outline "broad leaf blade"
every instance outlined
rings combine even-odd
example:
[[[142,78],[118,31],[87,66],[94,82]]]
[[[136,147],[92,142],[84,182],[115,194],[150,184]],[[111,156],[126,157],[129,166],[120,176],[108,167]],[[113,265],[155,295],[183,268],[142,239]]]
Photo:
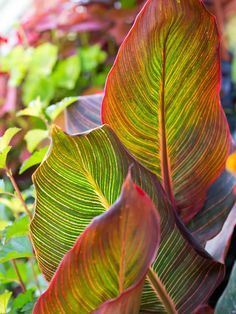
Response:
[[[35,306],[34,313],[77,313],[84,314],[89,313],[105,302],[114,298],[118,298],[110,305],[106,304],[99,310],[95,313],[109,313],[103,308],[112,307],[114,313],[132,313],[137,314],[139,311],[141,295],[146,273],[151,264],[155,259],[160,240],[160,217],[155,207],[150,199],[141,189],[134,185],[129,175],[124,183],[121,195],[115,204],[104,214],[96,218],[81,235],[72,249],[64,257],[47,291],[38,301]],[[63,284],[64,289],[60,289]]]
[[[78,101],[73,104],[66,109],[66,121],[67,131],[69,134],[80,133],[97,127],[101,125],[101,106],[102,102],[103,94],[97,94],[95,95],[84,96],[78,97]]]
[[[31,234],[39,263],[42,270],[47,279],[51,279],[64,255],[74,244],[77,238],[93,218],[107,210],[113,204],[120,194],[121,186],[131,164],[132,166],[132,177],[135,183],[149,194],[161,216],[161,244],[157,258],[153,266],[179,313],[190,312],[199,305],[205,302],[223,278],[224,266],[215,262],[202,250],[196,245],[189,234],[178,222],[162,188],[156,177],[129,155],[112,130],[107,125],[86,134],[71,136],[65,134],[55,127],[52,134],[52,146],[48,157],[37,170],[34,176],[34,183],[36,187],[36,209],[34,218],[31,224]],[[158,311],[158,313],[165,313],[162,300],[158,299],[150,286],[146,285],[142,302],[142,309]]]
[[[135,24],[121,47],[114,65],[108,77],[102,109],[102,116],[103,122],[109,124],[116,133],[123,143],[138,160],[156,174],[161,181],[170,199],[180,213],[186,223],[202,208],[208,188],[224,169],[229,149],[229,131],[225,116],[220,105],[219,92],[219,42],[214,19],[206,10],[200,0],[173,0],[163,1],[149,0],[137,18]]]

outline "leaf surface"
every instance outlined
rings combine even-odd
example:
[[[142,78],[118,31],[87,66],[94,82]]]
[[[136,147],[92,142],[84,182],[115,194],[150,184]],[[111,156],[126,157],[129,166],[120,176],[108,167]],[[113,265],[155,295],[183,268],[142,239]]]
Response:
[[[94,94],[96,95],[82,96],[78,97],[77,101],[66,109],[66,124],[67,132],[70,134],[80,133],[97,127],[101,125],[101,109],[103,94]]]
[[[229,281],[227,286],[223,294],[220,298],[216,306],[215,313],[217,314],[226,313],[230,313],[234,314],[236,310],[236,263],[235,263],[231,273]]]
[[[91,223],[81,235],[76,242],[74,246],[65,256],[50,284],[49,288],[37,302],[33,313],[77,313],[84,314],[89,313],[105,302],[117,298],[112,304],[106,304],[102,307],[112,307],[114,313],[139,313],[142,289],[147,271],[156,256],[160,240],[160,218],[157,210],[151,200],[140,188],[133,184],[129,174],[123,185],[121,196],[109,210],[95,219]],[[100,309],[95,313],[108,313],[105,309]],[[63,284],[64,289],[61,288]]]
[[[62,258],[74,244],[76,240],[93,218],[105,212],[116,200],[120,193],[122,184],[131,164],[133,181],[145,191],[152,199],[161,216],[161,242],[159,252],[153,266],[159,277],[162,284],[165,288],[179,313],[189,313],[202,303],[206,301],[208,297],[222,279],[224,271],[223,265],[215,262],[201,249],[195,244],[190,235],[184,228],[177,219],[156,176],[150,172],[140,164],[127,152],[114,133],[107,125],[90,132],[72,136],[67,135],[57,128],[53,128],[52,139],[52,145],[48,157],[39,167],[34,175],[34,182],[36,189],[36,209],[34,218],[31,224],[31,235],[39,264],[46,278],[50,280],[55,272]],[[147,282],[142,298],[142,308],[146,310],[154,310],[160,313],[165,313],[165,308],[162,300],[158,298]]]
[[[120,49],[116,60],[107,80],[102,109],[102,122],[109,124],[130,152],[143,164],[156,174],[161,181],[171,201],[186,223],[202,208],[208,188],[224,169],[229,150],[229,131],[225,116],[220,105],[219,90],[220,82],[219,41],[214,18],[206,10],[201,1],[197,0],[173,0],[163,1],[149,0],[138,16],[134,25]]]

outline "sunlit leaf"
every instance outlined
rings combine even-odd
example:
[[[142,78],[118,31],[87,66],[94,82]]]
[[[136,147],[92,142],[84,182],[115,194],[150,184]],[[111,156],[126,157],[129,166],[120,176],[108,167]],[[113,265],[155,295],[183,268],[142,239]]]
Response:
[[[116,202],[106,213],[96,218],[86,229],[81,235],[72,249],[64,257],[48,289],[44,294],[37,302],[33,313],[59,313],[63,312],[68,313],[72,312],[83,314],[90,313],[105,302],[116,299],[112,306],[114,314],[119,309],[120,313],[138,313],[139,311],[142,289],[148,268],[155,259],[160,239],[160,219],[156,208],[148,196],[132,182],[129,174],[124,183],[120,198]],[[62,291],[58,294],[62,284],[67,290],[66,296]]]
[[[9,152],[10,152],[11,148],[9,145],[12,139],[20,130],[19,128],[14,127],[6,130],[2,137],[0,137],[0,170],[2,167],[2,169],[6,168],[7,157]]]
[[[43,109],[43,103],[39,100],[41,99],[37,98],[36,99],[29,103],[28,107],[17,112],[17,116],[29,116],[42,117],[43,113],[42,111]]]
[[[4,292],[4,293],[0,295],[0,312],[1,314],[5,314],[7,313],[7,309],[8,303],[11,297],[12,293],[13,292],[9,292],[8,291]]]
[[[81,96],[76,99],[77,101],[71,105],[66,109],[66,122],[67,132],[71,134],[80,133],[97,127],[101,125],[101,106],[102,102],[103,94],[94,94],[96,95]]]
[[[21,174],[23,173],[30,168],[36,165],[41,163],[45,156],[47,152],[48,148],[48,146],[45,147],[39,150],[34,152],[28,159],[24,161],[20,169],[19,174]]]
[[[78,97],[67,97],[58,103],[50,106],[46,109],[46,112],[48,116],[51,120],[52,121],[54,121],[64,109],[66,109],[68,106],[77,101]]]
[[[214,17],[209,14],[200,0],[181,1],[161,1],[149,0],[137,18],[135,24],[120,49],[116,60],[107,80],[102,110],[103,122],[109,124],[130,152],[143,164],[156,174],[161,181],[170,199],[186,223],[192,219],[203,206],[207,190],[224,169],[229,150],[230,142],[229,130],[223,110],[220,105],[219,91],[220,77],[219,41]]]
[[[155,175],[150,173],[147,169],[139,164],[125,149],[111,129],[106,125],[91,132],[73,136],[66,135],[59,128],[53,128],[52,137],[52,146],[48,156],[36,172],[33,177],[36,190],[36,208],[34,218],[31,224],[31,235],[39,264],[46,278],[51,279],[64,255],[70,250],[76,240],[93,218],[103,213],[115,202],[121,192],[121,186],[131,164],[132,166],[132,177],[135,183],[150,195],[160,213],[161,219],[161,241],[160,250],[153,266],[174,305],[179,313],[190,312],[207,299],[223,277],[223,265],[217,263],[199,247],[174,215],[166,196]],[[147,283],[142,300],[142,308],[148,310],[154,310],[160,313],[166,313],[163,300],[158,298]]]
[[[24,138],[26,140],[27,146],[28,151],[32,153],[38,146],[41,142],[49,137],[49,133],[48,130],[36,129],[32,129],[27,132]]]

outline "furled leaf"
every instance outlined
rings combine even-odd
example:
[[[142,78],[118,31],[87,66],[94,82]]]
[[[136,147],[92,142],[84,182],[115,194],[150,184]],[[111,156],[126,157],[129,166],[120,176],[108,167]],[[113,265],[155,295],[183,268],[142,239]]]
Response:
[[[31,225],[31,235],[39,264],[46,278],[50,280],[55,272],[62,258],[74,244],[77,238],[93,218],[103,213],[113,204],[120,194],[121,186],[131,164],[132,166],[132,177],[135,183],[150,195],[160,213],[161,219],[161,242],[159,254],[153,266],[179,313],[189,313],[206,300],[221,280],[223,276],[223,265],[216,263],[201,249],[195,244],[190,235],[184,228],[176,217],[157,178],[135,160],[125,149],[111,129],[106,125],[91,132],[75,136],[65,135],[59,128],[54,128],[52,134],[52,145],[48,157],[37,170],[33,178],[36,189],[36,206],[35,215]],[[143,296],[142,309],[155,310],[159,313],[166,313],[162,302],[147,283]]]
[[[32,129],[27,132],[24,138],[26,140],[27,146],[28,151],[32,153],[38,146],[41,142],[49,137],[49,133],[48,130],[36,129]]]
[[[53,121],[58,117],[60,113],[70,105],[77,101],[78,97],[69,97],[65,98],[61,101],[56,104],[49,106],[46,110],[46,112],[49,118]]]
[[[4,292],[4,293],[0,295],[0,313],[2,314],[6,314],[7,312],[7,306],[12,294],[12,292],[9,292],[8,291]]]
[[[32,255],[32,249],[30,241],[27,237],[18,237],[11,239],[4,245],[0,246],[0,263],[4,263],[5,262],[13,259],[27,257],[31,257]]]
[[[203,206],[207,190],[224,169],[229,150],[230,139],[228,127],[224,113],[220,105],[219,90],[220,79],[219,54],[219,43],[215,20],[206,10],[202,2],[198,0],[173,0],[163,1],[149,0],[137,18],[135,24],[121,47],[114,65],[107,79],[102,110],[103,122],[109,124],[116,133],[123,143],[138,160],[156,174],[161,181],[170,199],[185,222],[190,221]]]
[[[216,306],[215,313],[215,314],[230,313],[234,314],[236,311],[236,264],[235,262],[233,269],[227,286],[223,294],[220,298]]]
[[[83,314],[90,313],[106,301],[116,298],[113,304],[113,314],[119,309],[120,313],[138,313],[139,311],[142,289],[147,271],[156,256],[160,240],[160,217],[154,205],[148,196],[132,182],[129,174],[124,183],[120,198],[117,201],[106,213],[96,218],[79,237],[74,246],[64,257],[48,289],[44,294],[37,302],[33,313],[79,313]],[[61,288],[62,284],[66,290],[66,296]]]
[[[8,153],[10,152],[11,148],[11,146],[9,146],[10,142],[12,139],[20,130],[19,128],[14,127],[6,130],[2,137],[0,137],[0,170],[2,167],[2,169],[6,168],[6,164]]]
[[[101,106],[102,102],[103,94],[94,94],[96,95],[91,95],[78,97],[77,101],[71,105],[66,109],[66,126],[68,134],[80,133],[97,127],[101,125]]]
[[[28,235],[29,231],[29,217],[27,216],[23,216],[18,219],[14,221],[12,225],[7,227],[5,233],[5,241],[7,241],[11,238],[21,236]]]
[[[26,160],[25,160],[20,169],[19,174],[21,174],[25,172],[27,170],[33,166],[34,166],[41,163],[45,156],[47,152],[48,148],[48,146],[47,146],[35,152]]]

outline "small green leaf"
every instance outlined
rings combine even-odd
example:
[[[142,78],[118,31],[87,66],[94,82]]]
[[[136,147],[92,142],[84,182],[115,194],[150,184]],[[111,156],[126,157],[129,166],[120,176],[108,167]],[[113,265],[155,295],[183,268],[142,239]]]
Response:
[[[55,64],[56,63],[58,50],[57,46],[53,45],[49,43],[46,43],[39,46],[34,50],[31,61],[29,67],[30,76],[35,75],[46,76],[50,75]]]
[[[9,292],[8,291],[4,292],[4,293],[0,295],[0,313],[2,314],[6,314],[7,308],[7,306],[12,294],[12,292]]]
[[[34,129],[27,132],[24,138],[26,140],[27,146],[28,151],[32,153],[38,146],[42,141],[48,138],[49,134],[48,130],[36,129]]]
[[[28,216],[23,216],[16,220],[15,220],[13,224],[10,226],[6,228],[5,235],[5,241],[7,241],[11,238],[15,237],[28,235],[29,231],[29,220]]]
[[[236,311],[236,262],[235,262],[228,284],[223,294],[220,298],[218,302],[215,310],[215,314],[230,313],[234,314]]]
[[[29,257],[33,256],[32,251],[32,247],[29,238],[24,236],[25,237],[19,237],[11,239],[4,245],[0,248],[0,263],[3,263],[10,260],[18,258]]]
[[[53,121],[57,118],[60,113],[70,105],[77,101],[78,99],[78,97],[68,97],[57,103],[48,107],[46,110],[47,115],[50,117],[51,121]]]
[[[7,129],[2,137],[0,137],[0,152],[2,152],[5,148],[9,147],[10,142],[13,137],[20,131],[20,128],[12,127],[14,128],[11,128]]]
[[[41,163],[45,156],[48,150],[48,146],[47,146],[37,151],[36,151],[26,160],[25,160],[20,169],[19,173],[20,175],[26,171],[28,169],[40,163]]]
[[[79,49],[79,54],[81,59],[82,71],[86,72],[90,72],[94,70],[100,64],[104,62],[107,56],[107,54],[102,50],[101,49],[100,45],[96,44],[96,45],[88,47],[83,47]]]
[[[23,307],[23,306],[32,301],[34,296],[33,295],[34,289],[30,289],[25,292],[18,295],[14,300],[12,307],[12,311],[17,310],[19,309],[20,311]]]
[[[36,98],[36,99],[30,102],[27,108],[24,109],[17,112],[17,116],[29,116],[42,117],[43,104],[40,100],[40,98]]]
[[[69,90],[72,90],[75,86],[77,80],[80,74],[81,68],[80,60],[77,54],[66,59],[59,62],[53,74],[53,79],[55,83],[56,86],[60,88],[65,88]]]
[[[33,75],[35,76],[28,76],[25,81],[23,87],[23,101],[26,106],[35,99],[39,97],[40,98],[42,102],[44,107],[46,107],[54,95],[54,87],[53,83],[50,79],[50,78],[45,76],[43,77],[37,76]]]
[[[9,222],[4,220],[0,220],[0,231],[3,231],[9,224]]]
[[[0,169],[2,169],[6,168],[6,164],[8,153],[10,152],[11,148],[11,146],[9,146],[11,139],[21,130],[18,128],[15,127],[7,129],[2,137],[0,137]]]

